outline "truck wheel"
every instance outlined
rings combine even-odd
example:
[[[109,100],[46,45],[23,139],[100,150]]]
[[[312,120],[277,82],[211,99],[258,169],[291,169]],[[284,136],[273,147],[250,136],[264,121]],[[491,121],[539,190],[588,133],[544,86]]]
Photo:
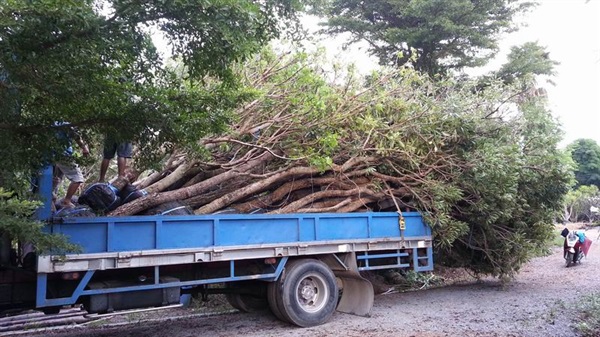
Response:
[[[282,314],[282,310],[280,310],[278,300],[280,297],[280,292],[278,288],[280,285],[280,281],[278,281],[268,283],[267,294],[267,298],[269,307],[272,313],[280,320],[284,322],[291,322]]]
[[[225,296],[229,304],[234,308],[238,310],[242,311],[241,307],[238,300],[239,298],[238,294],[228,293],[224,295]]]
[[[292,261],[285,269],[285,273],[280,281],[276,282],[281,284],[281,288],[277,288],[277,299],[278,307],[282,314],[289,322],[302,327],[306,327],[313,326],[325,323],[331,316],[335,310],[338,300],[338,289],[335,276],[328,266],[321,261],[310,259]]]
[[[262,282],[235,282],[229,284],[228,287],[237,289],[241,292],[226,293],[226,297],[229,303],[235,308],[244,312],[253,312],[266,309],[268,306],[266,295],[266,283]]]

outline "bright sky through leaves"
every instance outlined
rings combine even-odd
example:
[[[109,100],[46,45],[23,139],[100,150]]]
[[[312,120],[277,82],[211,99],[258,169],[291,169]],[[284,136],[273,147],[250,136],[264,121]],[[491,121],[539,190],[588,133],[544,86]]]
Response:
[[[556,68],[557,76],[553,78],[554,86],[544,82],[539,83],[548,91],[550,108],[554,115],[558,117],[565,133],[562,147],[580,138],[590,138],[600,144],[600,0],[540,0],[539,5],[530,12],[516,18],[518,24],[524,25],[521,29],[502,38],[500,42],[501,50],[495,59],[491,61],[486,68],[469,73],[480,74],[499,69],[502,64],[506,62],[506,56],[512,46],[521,45],[526,42],[537,41],[549,51],[551,59],[561,62]],[[366,45],[359,43],[344,51],[341,46],[350,35],[342,34],[336,38],[327,37],[319,43],[326,47],[329,56],[343,62],[355,62],[363,74],[377,66],[377,60],[368,58]],[[317,31],[319,19],[315,17],[305,17],[303,23],[312,31]]]
[[[550,109],[561,121],[565,135],[562,145],[566,145],[580,138],[590,138],[600,144],[600,0],[541,0],[539,6],[519,20],[529,25],[509,35],[501,42],[502,56],[493,65],[498,66],[505,61],[505,56],[511,46],[518,45],[528,41],[539,41],[540,45],[545,46],[550,53],[550,58],[561,63],[556,67],[557,75],[554,80],[555,86],[545,85],[549,95]]]

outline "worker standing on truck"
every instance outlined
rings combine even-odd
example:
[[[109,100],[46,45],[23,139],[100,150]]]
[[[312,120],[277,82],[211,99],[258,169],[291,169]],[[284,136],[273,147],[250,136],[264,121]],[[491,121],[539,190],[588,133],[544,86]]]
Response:
[[[53,192],[53,201],[55,201],[55,195],[57,187],[64,176],[71,181],[67,189],[66,194],[62,202],[58,206],[55,202],[56,209],[65,208],[73,208],[72,198],[77,191],[80,185],[84,182],[84,178],[80,168],[72,159],[74,151],[72,145],[73,138],[81,149],[83,156],[89,156],[89,149],[87,145],[83,140],[75,128],[68,123],[64,122],[55,122],[54,126],[58,128],[56,135],[60,143],[64,146],[64,150],[63,154],[66,159],[57,161],[54,165]]]
[[[103,159],[101,163],[100,171],[99,182],[104,182],[107,170],[111,159],[115,157],[115,153],[117,156],[118,177],[125,177],[127,166],[127,160],[131,158],[132,154],[132,144],[129,142],[119,142],[115,141],[113,137],[106,135],[105,137],[103,153]]]

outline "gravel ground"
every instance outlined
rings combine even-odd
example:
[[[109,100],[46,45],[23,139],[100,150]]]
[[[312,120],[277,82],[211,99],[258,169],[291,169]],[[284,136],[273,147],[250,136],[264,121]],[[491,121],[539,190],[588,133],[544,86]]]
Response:
[[[478,282],[474,280],[440,288],[418,291],[377,295],[371,317],[359,317],[336,312],[327,324],[310,328],[298,328],[279,321],[268,312],[248,313],[235,312],[214,316],[200,316],[184,318],[172,318],[181,315],[189,315],[195,313],[190,309],[179,309],[108,320],[103,327],[97,322],[87,327],[56,331],[48,331],[27,335],[34,337],[48,336],[63,337],[87,336],[92,337],[136,337],[141,336],[164,337],[219,336],[291,336],[295,337],[340,336],[373,337],[377,336],[420,337],[463,336],[510,337],[578,337],[572,321],[574,315],[572,308],[580,296],[600,291],[600,245],[594,241],[588,256],[581,265],[565,269],[562,249],[557,249],[549,256],[536,258],[526,264],[514,281],[503,287],[496,279],[487,279]],[[586,234],[595,241],[598,235],[598,230],[594,229]]]

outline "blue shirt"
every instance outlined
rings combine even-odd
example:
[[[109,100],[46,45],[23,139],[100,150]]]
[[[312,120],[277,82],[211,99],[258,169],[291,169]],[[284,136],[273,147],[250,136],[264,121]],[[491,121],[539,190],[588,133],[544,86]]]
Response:
[[[65,145],[64,155],[68,156],[72,156],[74,151],[72,145],[72,141],[69,130],[70,130],[70,127],[66,128],[62,127],[64,128],[59,128],[56,132],[56,136],[60,143],[64,145]],[[59,127],[64,126],[68,126],[71,124],[67,122],[62,122],[56,121],[53,125]]]

